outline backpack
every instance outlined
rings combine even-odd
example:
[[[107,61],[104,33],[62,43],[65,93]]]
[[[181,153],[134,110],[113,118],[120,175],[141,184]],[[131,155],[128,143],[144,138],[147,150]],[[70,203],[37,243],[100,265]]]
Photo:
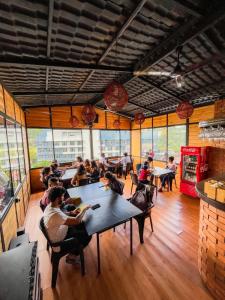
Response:
[[[132,197],[130,201],[131,203],[143,211],[143,212],[148,210],[148,208],[152,206],[153,203],[152,200],[154,192],[154,186],[147,186],[141,183],[139,183],[136,189],[136,191]]]

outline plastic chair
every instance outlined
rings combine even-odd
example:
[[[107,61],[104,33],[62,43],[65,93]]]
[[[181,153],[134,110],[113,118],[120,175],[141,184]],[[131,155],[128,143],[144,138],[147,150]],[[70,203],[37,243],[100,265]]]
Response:
[[[47,231],[44,225],[44,221],[43,217],[42,217],[39,224],[39,227],[43,234],[47,240],[47,245],[49,245],[52,249],[51,257],[52,269],[52,278],[51,285],[53,289],[56,285],[57,278],[58,272],[58,268],[60,259],[71,251],[70,249],[66,251],[62,249],[61,248],[59,252],[55,252],[52,247],[60,247],[60,248],[65,245],[74,245],[74,246],[73,250],[77,250],[79,252],[81,264],[81,272],[82,276],[85,275],[85,269],[84,258],[83,247],[75,237],[64,240],[60,242],[52,243],[49,238],[47,232]]]

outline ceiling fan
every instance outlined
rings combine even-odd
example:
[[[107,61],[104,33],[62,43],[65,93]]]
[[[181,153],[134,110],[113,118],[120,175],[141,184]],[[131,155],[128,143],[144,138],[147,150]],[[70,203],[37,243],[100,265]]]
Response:
[[[177,63],[173,71],[172,72],[162,71],[135,71],[133,72],[134,76],[164,76],[169,77],[175,79],[176,83],[176,85],[178,88],[182,88],[184,84],[183,72],[180,63],[180,56],[183,46],[179,46],[176,48],[177,58]]]

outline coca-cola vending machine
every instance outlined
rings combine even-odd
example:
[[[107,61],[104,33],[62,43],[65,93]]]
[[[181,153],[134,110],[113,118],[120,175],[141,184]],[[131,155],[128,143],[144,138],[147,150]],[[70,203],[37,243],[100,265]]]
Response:
[[[193,197],[198,197],[195,188],[196,183],[206,178],[207,178],[208,164],[208,155],[209,147],[200,147],[182,146],[181,149],[181,158],[180,169],[181,173],[180,190],[183,194],[189,195]]]

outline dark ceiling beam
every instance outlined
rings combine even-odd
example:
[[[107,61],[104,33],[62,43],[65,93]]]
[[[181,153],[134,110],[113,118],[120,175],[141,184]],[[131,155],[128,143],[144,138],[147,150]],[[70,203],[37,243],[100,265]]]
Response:
[[[166,39],[153,49],[141,60],[135,65],[134,69],[140,71],[144,71],[148,69],[153,66],[166,57],[173,53],[177,46],[177,43],[184,45],[193,39],[213,26],[218,22],[224,18],[225,14],[225,2],[224,2],[212,12],[208,13],[207,16],[202,17],[200,20],[192,19],[186,21],[184,25],[180,27],[176,30]]]
[[[103,91],[77,91],[71,90],[73,91],[68,90],[65,90],[61,91],[40,91],[23,91],[13,92],[13,95],[16,96],[20,96],[27,97],[31,96],[48,95],[71,95],[73,94],[78,95],[95,94],[103,94]]]
[[[112,72],[110,71],[122,72],[122,73],[126,72],[128,73],[134,71],[130,68],[117,67],[113,66],[101,65],[85,64],[75,63],[64,61],[53,60],[48,58],[44,59],[38,59],[18,57],[0,57],[0,65],[11,67],[9,66],[17,67],[15,66],[30,67],[48,67],[60,69],[76,70],[83,71],[88,71],[90,70]]]
[[[106,111],[111,112],[114,114],[118,115],[119,116],[125,117],[131,119],[133,119],[133,117],[128,114],[124,113],[111,111],[100,106],[98,106],[96,105],[95,107],[102,110]]]
[[[47,56],[49,59],[50,55],[51,47],[51,43],[52,25],[53,18],[54,4],[54,0],[49,0],[49,4],[48,19],[48,25],[47,42]],[[45,86],[45,90],[48,91],[49,72],[49,68],[47,65],[46,70],[46,75]]]
[[[128,103],[136,106],[139,108],[141,108],[141,109],[149,111],[153,113],[158,114],[159,112],[154,110],[149,107],[150,105],[145,106],[141,105],[140,104],[133,101],[129,100]]]
[[[97,63],[97,65],[102,63],[105,58],[117,42],[119,38],[120,38],[131,23],[141,10],[147,1],[148,0],[141,0],[136,7],[127,20],[122,26],[120,30],[118,32],[115,37],[111,42],[104,52],[100,58]],[[81,90],[92,76],[94,74],[94,70],[92,70],[84,81],[81,85],[79,89]]]
[[[165,7],[169,10],[171,10],[175,8],[179,10],[179,9],[193,16],[198,17],[202,17],[204,14],[204,12],[199,8],[195,6],[190,3],[189,3],[185,0],[160,0],[160,4]]]

